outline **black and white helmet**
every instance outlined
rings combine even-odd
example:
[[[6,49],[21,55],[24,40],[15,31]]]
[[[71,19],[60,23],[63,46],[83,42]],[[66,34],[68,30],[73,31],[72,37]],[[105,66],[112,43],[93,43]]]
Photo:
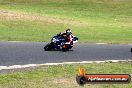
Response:
[[[69,35],[71,34],[71,29],[66,29],[66,34]]]

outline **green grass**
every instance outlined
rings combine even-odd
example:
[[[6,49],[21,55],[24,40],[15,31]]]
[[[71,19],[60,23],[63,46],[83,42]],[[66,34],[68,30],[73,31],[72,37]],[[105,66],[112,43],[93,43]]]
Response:
[[[126,44],[128,43],[132,43],[132,34],[131,36],[132,30],[132,1],[130,0],[115,0],[117,1],[109,0],[53,0],[4,0],[0,0],[0,10],[9,12],[7,13],[1,13],[0,18],[0,40],[9,41],[17,40],[18,41],[49,41],[50,38],[57,33],[61,31],[62,33],[66,28],[70,28],[73,29],[73,33],[77,36],[78,36],[80,40],[78,41],[83,42],[88,42],[92,43],[96,42],[117,43],[122,43]],[[24,14],[28,14],[23,17],[20,17]],[[10,13],[14,14],[12,16],[6,14],[12,14]],[[34,18],[35,16],[39,18],[39,19]]]
[[[77,73],[78,75],[78,69],[80,65],[79,64],[75,64],[73,65],[67,65],[49,66],[43,66],[36,69],[35,69],[28,71],[12,72],[0,75],[0,88],[82,88],[77,84],[75,80],[76,76]],[[98,63],[94,63],[92,64],[81,64],[82,67],[85,68],[87,73],[90,74],[132,74],[132,63],[104,63],[96,64]],[[90,87],[91,88],[130,88],[132,87],[132,83],[128,84],[100,84],[88,84],[84,85],[84,88]]]

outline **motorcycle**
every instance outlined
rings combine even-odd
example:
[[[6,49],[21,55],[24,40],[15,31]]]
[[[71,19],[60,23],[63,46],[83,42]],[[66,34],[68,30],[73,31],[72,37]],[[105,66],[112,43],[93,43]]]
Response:
[[[45,51],[56,50],[68,51],[69,50],[72,48],[74,43],[78,42],[78,38],[76,36],[72,35],[73,39],[72,43],[68,44],[66,44],[67,40],[66,36],[61,36],[61,33],[58,34],[52,38],[50,43],[47,44],[44,48]]]

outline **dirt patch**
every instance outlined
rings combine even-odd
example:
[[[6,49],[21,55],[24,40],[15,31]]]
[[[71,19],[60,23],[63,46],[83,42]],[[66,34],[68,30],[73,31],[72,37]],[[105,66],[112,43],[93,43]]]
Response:
[[[53,83],[58,84],[62,84],[69,85],[76,84],[75,80],[66,78],[57,78],[53,80]]]
[[[22,13],[11,11],[0,10],[0,20],[15,20],[13,21],[18,20],[25,20],[36,21],[37,22],[38,21],[45,22],[53,24],[57,23],[58,24],[63,24],[78,25],[89,25],[87,23],[80,21],[76,21],[72,19],[66,19],[60,18],[49,16],[42,16],[34,15],[26,13]]]

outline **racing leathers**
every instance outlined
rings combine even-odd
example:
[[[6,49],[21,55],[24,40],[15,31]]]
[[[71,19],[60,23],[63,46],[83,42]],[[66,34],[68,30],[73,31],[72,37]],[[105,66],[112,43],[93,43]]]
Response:
[[[62,33],[61,36],[62,36],[66,39],[66,43],[64,44],[68,45],[73,44],[73,38],[74,40],[73,35],[72,33],[68,35],[66,33]]]

